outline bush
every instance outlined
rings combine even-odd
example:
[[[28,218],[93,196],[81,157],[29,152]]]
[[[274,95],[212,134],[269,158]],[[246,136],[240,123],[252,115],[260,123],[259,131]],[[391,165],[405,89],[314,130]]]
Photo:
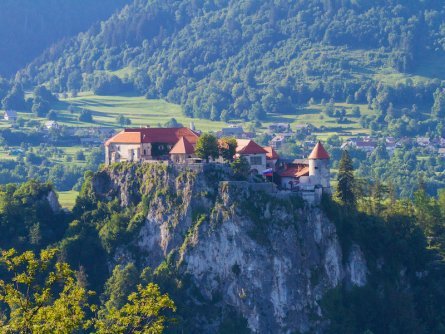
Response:
[[[91,110],[83,109],[80,114],[79,117],[79,121],[84,122],[92,123],[93,122],[93,118]]]
[[[48,114],[47,113],[47,117],[49,120],[56,121],[58,118],[57,112],[54,110],[50,110]]]
[[[85,161],[86,159],[85,155],[83,151],[78,151],[75,156],[76,158],[76,160],[81,161]]]

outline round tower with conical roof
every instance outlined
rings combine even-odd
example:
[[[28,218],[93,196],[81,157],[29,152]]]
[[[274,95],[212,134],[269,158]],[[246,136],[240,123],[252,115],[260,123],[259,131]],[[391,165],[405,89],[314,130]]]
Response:
[[[325,193],[331,193],[330,180],[330,167],[329,165],[330,161],[330,157],[320,141],[319,141],[314,148],[312,152],[308,157],[309,163],[309,176],[311,180],[311,183],[318,182],[322,186]]]

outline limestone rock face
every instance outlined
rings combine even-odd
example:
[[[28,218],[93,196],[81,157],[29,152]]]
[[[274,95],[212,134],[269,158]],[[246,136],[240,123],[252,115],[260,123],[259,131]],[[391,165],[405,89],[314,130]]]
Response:
[[[61,209],[61,206],[59,202],[56,194],[54,191],[50,191],[46,197],[51,208],[54,213],[59,213]]]
[[[146,219],[132,245],[138,248],[144,256],[145,265],[155,268],[173,253],[179,274],[188,277],[202,295],[199,303],[211,303],[232,308],[247,321],[249,329],[255,333],[288,333],[301,332],[322,333],[327,324],[319,304],[326,292],[344,282],[359,286],[366,285],[367,268],[365,259],[358,245],[354,245],[346,257],[342,252],[334,224],[330,222],[320,208],[306,205],[297,195],[279,192],[272,187],[244,182],[219,182],[228,176],[222,171],[207,171],[201,174],[166,171],[153,177],[153,169],[131,179],[130,187],[128,174],[107,172],[95,184],[96,192],[102,196],[119,196],[122,205],[134,204],[144,196],[150,198]],[[201,333],[215,333],[220,323],[217,315],[210,321],[203,322],[199,314],[196,314],[196,325]],[[156,182],[156,189],[151,187],[150,182]]]
[[[367,278],[368,270],[366,260],[363,253],[358,245],[354,244],[351,249],[349,256],[348,261],[346,268],[348,281],[355,286],[361,287],[365,286],[367,282]]]

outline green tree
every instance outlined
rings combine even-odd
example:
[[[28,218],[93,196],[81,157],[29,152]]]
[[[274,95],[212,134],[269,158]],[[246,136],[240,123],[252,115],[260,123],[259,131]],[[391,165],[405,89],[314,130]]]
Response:
[[[231,167],[233,172],[235,176],[236,177],[240,179],[245,179],[248,177],[250,170],[250,165],[246,158],[245,157],[241,157],[236,159],[231,163]]]
[[[21,111],[26,109],[25,97],[23,89],[19,86],[16,86],[12,88],[12,89],[2,101],[3,108],[6,110],[19,110]]]
[[[354,191],[355,186],[354,173],[352,161],[349,155],[347,150],[344,150],[341,159],[339,163],[338,182],[336,193],[337,198],[339,199],[341,203],[349,207],[355,207],[356,203],[356,199]]]
[[[0,300],[7,308],[7,317],[0,320],[2,332],[11,333],[72,333],[82,329],[86,323],[86,312],[91,308],[87,301],[89,293],[77,283],[74,273],[66,263],[55,263],[56,249],[43,250],[38,257],[32,252],[28,251],[18,255],[15,250],[3,251],[0,260],[0,264],[7,270],[9,279],[0,281]]]
[[[445,116],[445,91],[443,90],[437,89],[434,94],[434,104],[432,108],[432,114],[438,118],[444,118]]]
[[[233,161],[234,157],[236,153],[237,143],[236,139],[232,137],[225,137],[220,140],[219,145],[219,154],[224,160],[229,162]]]
[[[167,294],[162,295],[158,286],[150,282],[144,289],[140,284],[137,288],[137,292],[132,293],[128,298],[128,302],[119,309],[114,307],[110,309],[100,318],[93,322],[98,334],[108,334],[145,333],[160,334],[164,331],[168,318],[165,314],[170,311],[176,311],[176,307]]]
[[[58,115],[56,111],[52,109],[52,111],[51,109],[47,115],[47,117],[49,120],[56,121],[58,119]]]
[[[208,163],[210,158],[217,159],[219,156],[219,151],[218,142],[217,138],[213,135],[209,134],[202,134],[199,138],[196,145],[195,152],[198,157],[204,159],[205,159]]]
[[[76,159],[76,160],[81,161],[85,161],[86,159],[85,154],[82,150],[78,150],[80,151],[77,151],[75,155]]]
[[[116,122],[123,127],[127,125],[130,125],[131,124],[131,120],[123,115],[122,114],[116,117]]]
[[[105,285],[105,290],[103,296],[101,297],[105,302],[104,304],[106,309],[110,310],[114,308],[115,309],[123,307],[126,302],[129,295],[134,290],[137,285],[139,276],[136,268],[133,264],[129,264],[124,267],[120,265],[118,265],[114,268],[111,277],[107,281]]]
[[[93,122],[93,118],[92,113],[90,110],[83,109],[80,114],[79,117],[79,121],[84,122],[89,122],[89,123]]]
[[[175,118],[172,118],[164,124],[164,127],[169,128],[179,128],[183,127],[183,124],[179,123]]]

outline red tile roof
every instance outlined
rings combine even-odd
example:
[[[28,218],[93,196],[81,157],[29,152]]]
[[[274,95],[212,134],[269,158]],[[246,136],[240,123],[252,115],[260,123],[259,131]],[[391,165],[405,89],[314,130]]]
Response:
[[[105,146],[109,146],[111,143],[115,143],[120,144],[120,143],[125,144],[140,144],[141,142],[141,134],[137,132],[131,132],[133,133],[122,131],[106,141]]]
[[[183,137],[182,136],[179,140],[172,149],[171,148],[170,154],[193,154],[195,151],[194,147],[188,140]]]
[[[252,140],[244,139],[237,139],[237,144],[236,153],[241,154],[267,154],[268,152],[262,147],[256,143]]]
[[[330,157],[329,155],[323,146],[320,141],[319,141],[314,148],[312,152],[309,156],[308,158],[309,160],[320,159],[330,159]]]
[[[181,137],[184,137],[188,142],[195,145],[199,137],[197,133],[187,128],[182,128],[140,128],[126,129],[110,139],[106,143],[107,147],[111,143],[151,143],[176,144]]]
[[[182,137],[186,138],[190,143],[195,144],[199,138],[198,134],[190,129],[184,127],[182,128],[151,128],[129,129],[124,130],[127,132],[140,132],[142,137],[142,143],[163,143],[174,144]]]
[[[280,176],[283,177],[294,177],[298,178],[302,176],[309,176],[309,167],[303,167],[303,168],[294,166],[296,167],[290,167],[284,171],[280,173]]]
[[[271,146],[266,146],[268,147],[263,147],[267,152],[266,156],[268,160],[275,160],[279,159],[279,155],[277,153]]]

